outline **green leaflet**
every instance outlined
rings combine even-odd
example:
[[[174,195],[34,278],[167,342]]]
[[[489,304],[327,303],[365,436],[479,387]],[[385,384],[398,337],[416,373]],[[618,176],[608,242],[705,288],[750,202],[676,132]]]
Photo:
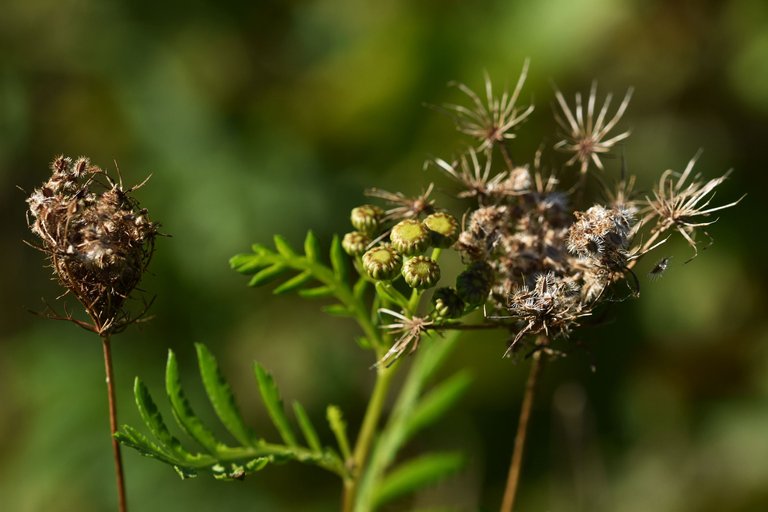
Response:
[[[177,360],[173,351],[169,350],[168,358],[166,368],[166,392],[169,398],[171,404],[174,417],[179,425],[185,432],[202,446],[210,453],[217,453],[220,449],[225,447],[216,440],[212,432],[205,427],[196,415],[190,405],[185,395],[181,386]]]
[[[407,419],[405,426],[405,437],[410,438],[420,430],[436,422],[460,399],[470,386],[472,379],[468,371],[460,371],[443,381],[422,397]]]
[[[283,404],[276,386],[271,375],[262,368],[258,363],[254,363],[253,370],[257,380],[262,399],[273,422],[283,440],[287,445],[292,447],[297,446],[296,438],[288,419],[284,411]]]
[[[322,451],[322,447],[316,431],[303,406],[298,402],[293,402],[294,412],[303,435],[308,445],[313,451],[318,452]]]
[[[222,423],[238,442],[245,446],[252,446],[256,444],[257,440],[254,433],[245,423],[237,407],[234,396],[229,385],[222,374],[215,359],[203,344],[195,344],[197,352],[200,372],[204,386],[213,407]]]

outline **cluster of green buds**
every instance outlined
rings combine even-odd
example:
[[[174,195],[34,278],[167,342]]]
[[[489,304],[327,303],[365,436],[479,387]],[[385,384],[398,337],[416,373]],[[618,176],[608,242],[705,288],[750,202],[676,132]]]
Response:
[[[411,289],[421,291],[434,287],[441,280],[441,270],[437,260],[442,250],[454,247],[460,232],[459,224],[454,216],[444,211],[399,211],[400,216],[388,216],[386,212],[377,206],[367,204],[353,208],[350,217],[351,224],[356,229],[343,236],[342,246],[349,255],[355,258],[361,273],[374,281],[394,282],[400,279]],[[455,319],[482,305],[489,295],[493,281],[493,271],[486,263],[476,261],[471,263],[457,276],[454,287],[443,287],[436,290],[432,298],[432,317],[437,320]],[[431,255],[424,254],[431,247]]]

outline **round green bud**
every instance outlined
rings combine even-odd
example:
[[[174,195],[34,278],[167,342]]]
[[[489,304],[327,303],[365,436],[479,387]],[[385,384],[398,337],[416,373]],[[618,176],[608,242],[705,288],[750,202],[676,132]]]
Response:
[[[457,276],[456,283],[456,288],[458,296],[466,303],[472,306],[476,306],[485,302],[490,292],[493,281],[493,271],[489,264],[483,261],[477,261],[472,263],[462,272]]]
[[[431,234],[433,247],[450,247],[457,239],[459,231],[459,226],[457,220],[451,215],[445,212],[436,212],[426,217],[423,222]]]
[[[424,289],[434,286],[440,280],[440,268],[436,261],[426,256],[416,256],[406,261],[403,266],[402,273],[406,282],[411,288]]]
[[[352,224],[356,230],[369,236],[373,236],[378,229],[384,214],[383,210],[376,206],[367,204],[352,208],[350,218]]]
[[[346,253],[352,256],[358,256],[364,253],[367,246],[371,243],[371,239],[366,235],[357,231],[353,231],[344,235],[342,242],[342,246]]]
[[[443,287],[436,290],[432,297],[432,303],[434,307],[434,316],[438,319],[447,319],[460,317],[464,310],[465,303],[458,295],[455,289],[447,287]]]
[[[400,222],[393,227],[390,234],[390,238],[392,245],[396,250],[405,255],[414,255],[422,253],[429,245],[430,241],[430,236],[429,231],[420,221],[413,219],[407,219]]]
[[[371,278],[377,280],[389,280],[397,276],[401,268],[402,259],[399,253],[390,246],[382,245],[369,250],[362,256],[363,265],[366,271]]]

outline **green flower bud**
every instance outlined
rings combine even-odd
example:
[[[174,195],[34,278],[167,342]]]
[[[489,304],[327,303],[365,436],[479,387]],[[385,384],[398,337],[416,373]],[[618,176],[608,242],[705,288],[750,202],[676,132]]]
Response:
[[[460,317],[464,310],[465,303],[458,295],[454,288],[443,287],[436,290],[432,297],[432,303],[434,307],[434,316],[438,319],[447,319]]]
[[[400,222],[393,227],[390,236],[392,245],[396,250],[405,255],[414,255],[422,253],[428,246],[430,242],[430,237],[428,229],[419,221],[414,219],[407,219]]]
[[[457,295],[469,305],[474,306],[482,304],[487,298],[491,288],[493,280],[493,271],[489,264],[481,260],[472,263],[461,273],[457,276],[456,283]]]
[[[367,204],[352,209],[350,219],[352,224],[356,230],[369,236],[373,236],[378,229],[384,214],[383,210],[376,206]]]
[[[429,231],[432,237],[432,245],[436,247],[450,247],[456,241],[459,231],[458,223],[453,216],[445,212],[436,212],[426,217],[423,222]]]
[[[433,259],[423,256],[415,256],[407,261],[403,266],[402,272],[406,282],[412,288],[425,289],[433,286],[440,280],[440,267]]]
[[[397,276],[401,268],[402,260],[401,256],[396,250],[389,246],[384,245],[370,249],[363,255],[362,259],[364,267],[369,276],[376,280],[389,280]]]
[[[344,235],[342,242],[342,246],[346,253],[352,256],[358,256],[364,253],[367,246],[371,243],[371,239],[363,233],[357,231],[353,231]]]

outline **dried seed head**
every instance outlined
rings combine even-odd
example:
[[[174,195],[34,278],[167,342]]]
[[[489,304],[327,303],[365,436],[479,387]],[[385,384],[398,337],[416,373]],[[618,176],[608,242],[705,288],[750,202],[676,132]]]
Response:
[[[364,254],[362,259],[365,270],[372,279],[379,280],[390,280],[397,276],[401,268],[402,259],[399,253],[393,248],[386,245],[382,245],[369,250]]]
[[[435,247],[450,247],[457,239],[459,229],[457,220],[451,215],[445,212],[437,212],[426,217],[423,222],[424,226],[429,230],[432,238],[431,245]]]
[[[454,288],[443,287],[437,289],[432,296],[432,302],[434,309],[433,316],[437,319],[448,319],[460,317],[463,312],[465,304]]]
[[[356,207],[351,210],[350,219],[353,226],[358,231],[369,236],[373,236],[377,231],[384,216],[383,210],[376,206],[368,204]]]
[[[346,253],[352,256],[358,256],[364,253],[367,246],[371,243],[371,239],[366,235],[358,231],[352,231],[344,235],[342,242],[342,246]]]
[[[428,246],[430,242],[430,234],[428,229],[419,221],[415,219],[405,219],[394,226],[391,231],[390,236],[392,246],[400,253],[406,255],[414,255],[422,253]]]
[[[621,263],[626,261],[627,251],[629,245],[632,225],[631,211],[621,207],[607,208],[600,205],[594,205],[585,212],[574,212],[577,220],[570,227],[568,235],[568,249],[571,253],[583,258],[594,258],[612,269],[624,267]]]
[[[406,282],[411,288],[424,289],[434,286],[440,280],[440,266],[432,259],[425,256],[416,256],[407,260],[403,266],[402,273]]]
[[[74,161],[70,158],[61,156],[52,163],[52,176],[40,189],[36,189],[27,200],[31,217],[30,229],[42,240],[41,250],[46,253],[59,280],[84,306],[93,323],[93,329],[101,333],[113,332],[131,322],[123,308],[125,301],[138,284],[151,258],[157,226],[149,220],[146,212],[130,194],[136,188],[124,190],[121,184],[113,182],[106,173],[82,157]]]

